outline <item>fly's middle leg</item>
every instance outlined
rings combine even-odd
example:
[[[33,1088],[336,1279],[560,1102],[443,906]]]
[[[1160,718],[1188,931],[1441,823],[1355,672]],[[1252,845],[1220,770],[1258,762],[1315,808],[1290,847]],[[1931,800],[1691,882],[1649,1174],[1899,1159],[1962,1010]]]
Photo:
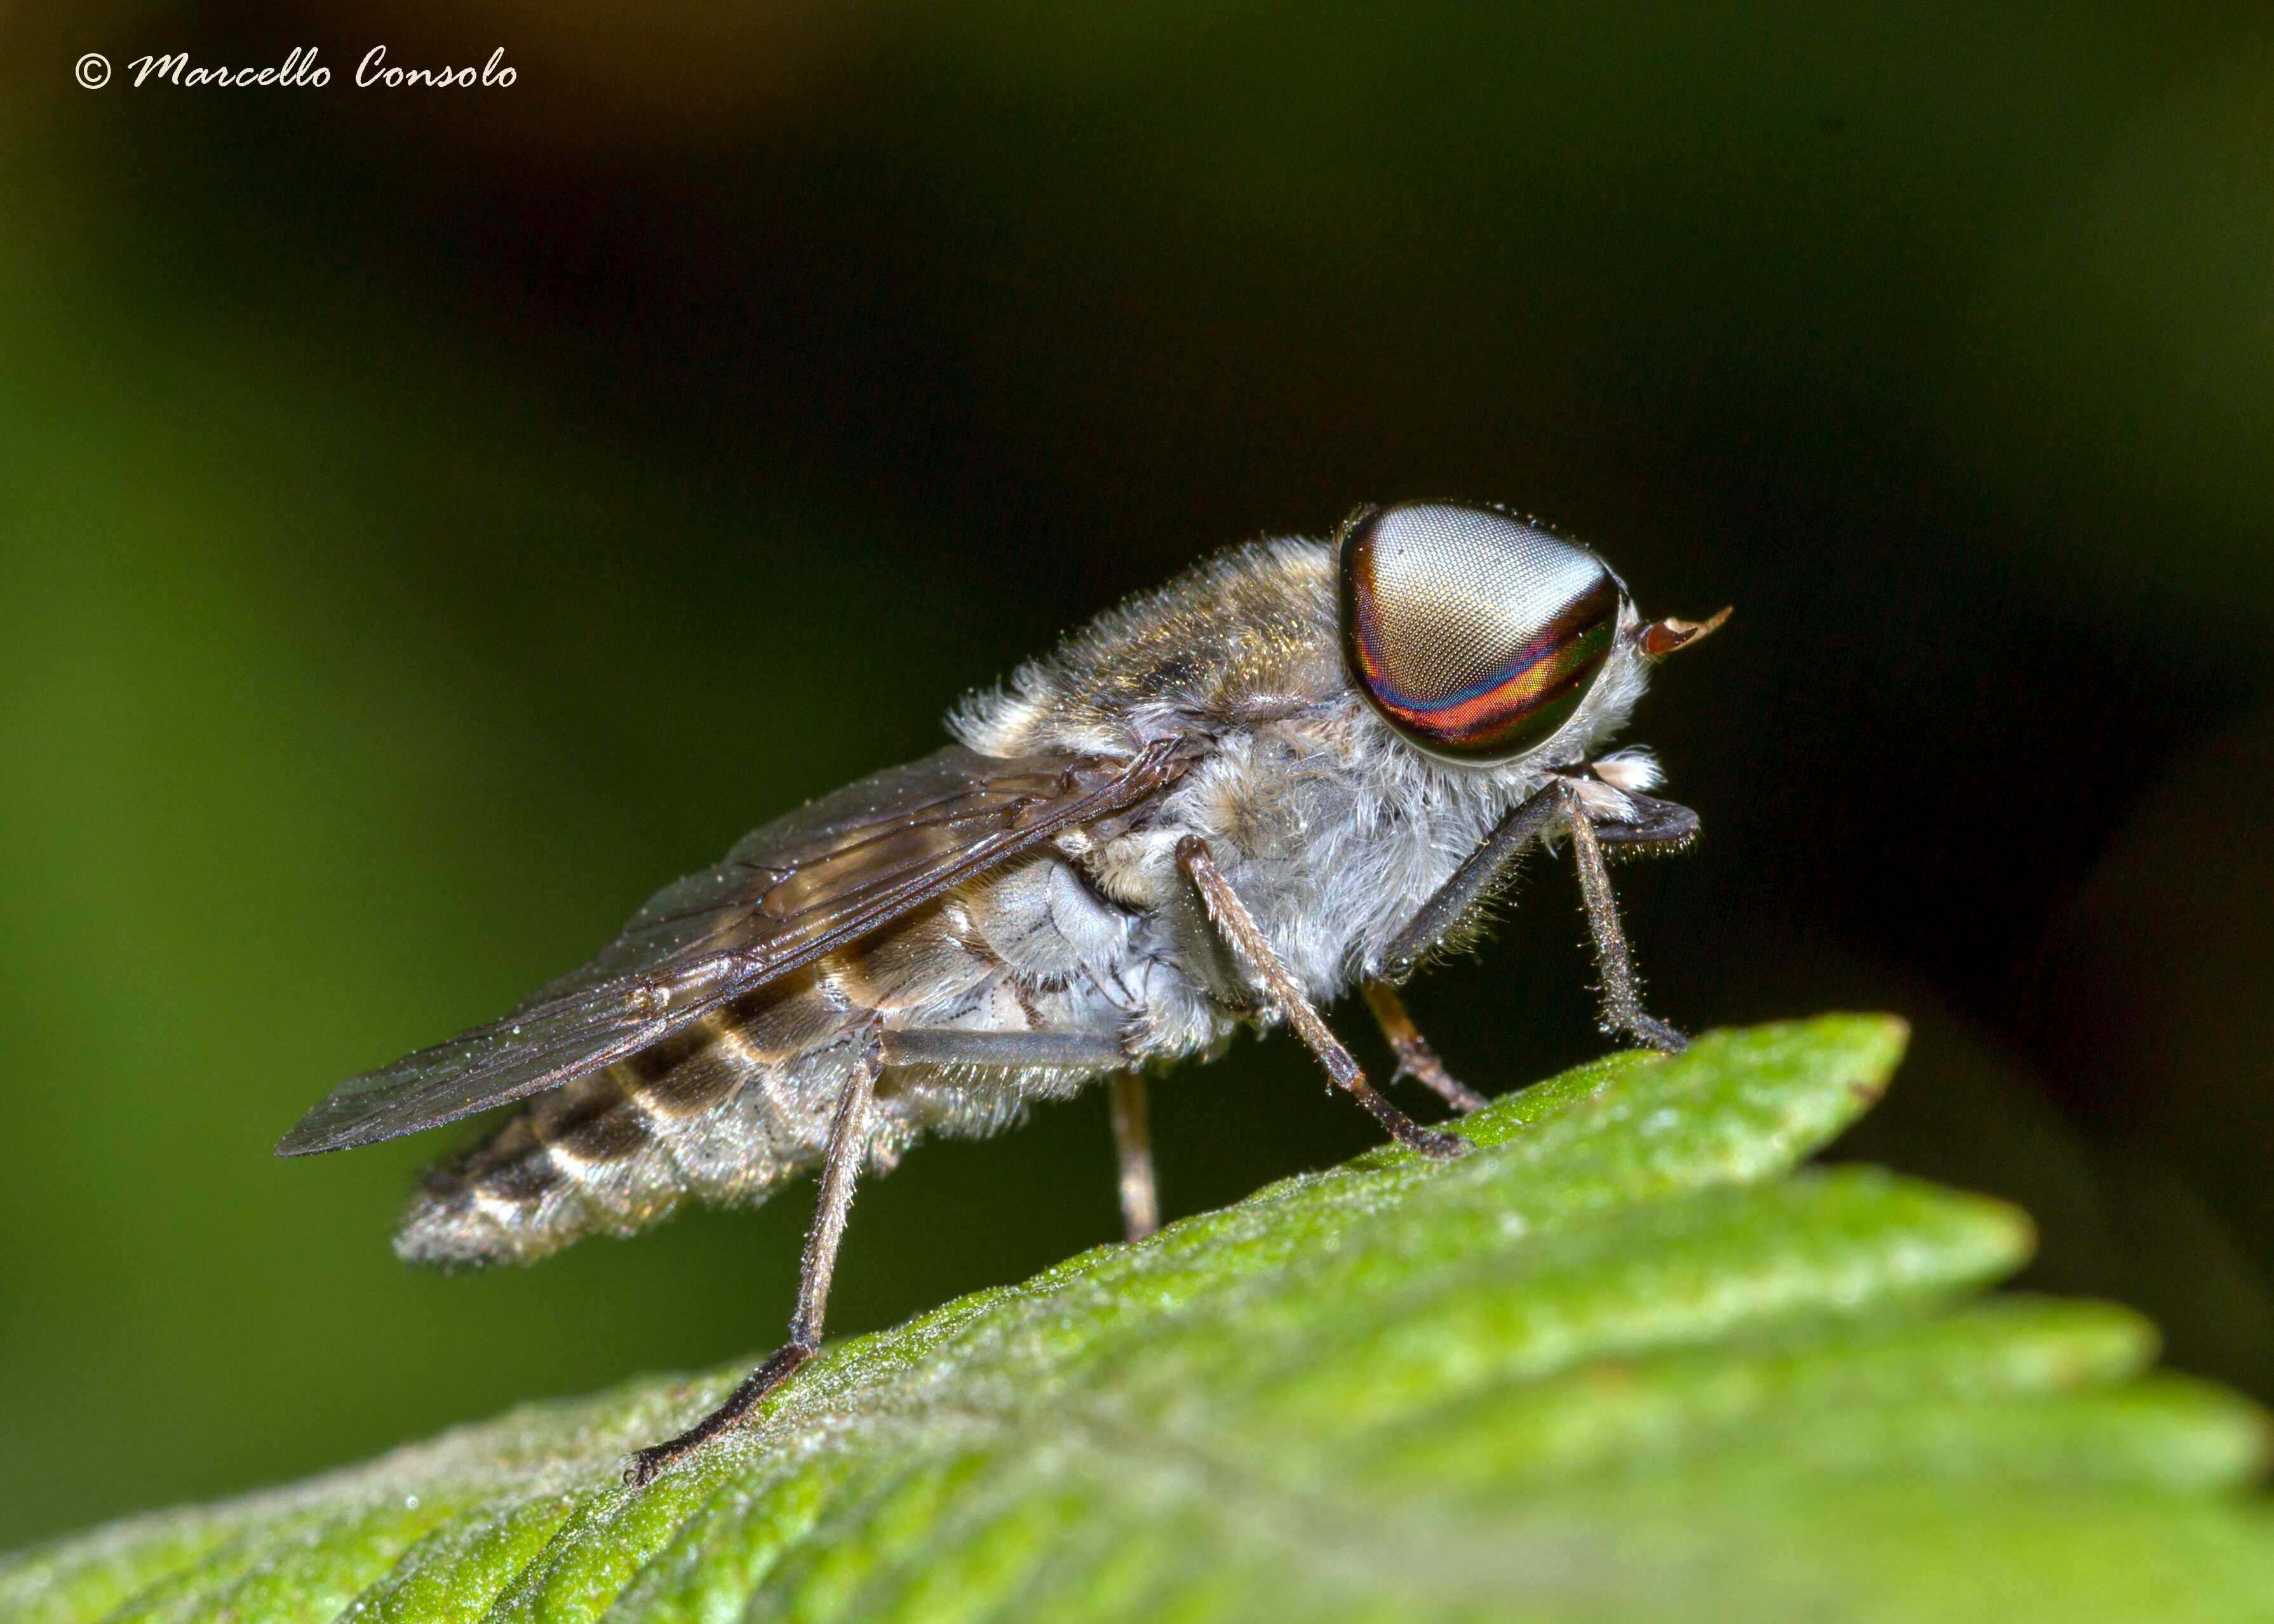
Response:
[[[1042,1067],[1082,1071],[1111,1070],[1111,1118],[1119,1168],[1118,1190],[1126,1239],[1134,1241],[1150,1235],[1159,1229],[1159,1209],[1143,1078],[1133,1070],[1117,1039],[1101,1034],[1046,1031],[990,1032],[934,1029],[891,1031],[884,1036],[885,1063],[1016,1068]]]
[[[1374,1088],[1352,1054],[1334,1034],[1278,956],[1201,838],[1187,834],[1178,842],[1177,860],[1199,892],[1209,919],[1249,966],[1265,994],[1325,1068],[1335,1085],[1352,1094],[1402,1145],[1436,1160],[1464,1154],[1473,1147],[1458,1136],[1420,1127]]]

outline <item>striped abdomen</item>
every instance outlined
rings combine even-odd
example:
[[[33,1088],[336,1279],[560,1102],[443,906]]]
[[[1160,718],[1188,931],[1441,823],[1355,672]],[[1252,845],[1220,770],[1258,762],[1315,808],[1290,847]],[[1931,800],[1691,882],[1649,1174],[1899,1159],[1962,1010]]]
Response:
[[[418,1261],[530,1261],[593,1232],[631,1233],[664,1217],[687,1199],[751,1202],[817,1159],[835,1094],[854,1056],[852,1020],[814,974],[801,985],[717,1010],[666,1043],[532,1098],[487,1139],[431,1169],[396,1239],[398,1253]]]
[[[1049,921],[1042,959],[1080,906],[1038,864],[975,884],[921,916],[704,1016],[666,1042],[531,1098],[487,1139],[431,1169],[395,1240],[401,1256],[424,1262],[531,1261],[592,1233],[631,1234],[688,1202],[750,1205],[821,1161],[838,1098],[878,1027],[953,1027],[999,1033],[1060,1028],[1088,1013],[1083,977],[1037,960],[1036,918]],[[914,1065],[889,1069],[879,1081],[868,1159],[885,1166],[925,1131],[987,1132],[1013,1118],[1021,1098],[1063,1092],[1084,1079],[1077,1073],[984,1078]]]

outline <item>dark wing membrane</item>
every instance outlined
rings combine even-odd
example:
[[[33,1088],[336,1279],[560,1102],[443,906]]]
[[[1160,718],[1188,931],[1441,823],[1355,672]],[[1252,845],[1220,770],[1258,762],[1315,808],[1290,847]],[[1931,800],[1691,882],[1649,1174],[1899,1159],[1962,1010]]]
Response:
[[[549,985],[505,1019],[343,1083],[279,1141],[280,1154],[303,1154],[371,1143],[425,1129],[542,1090],[646,1049],[703,1014],[875,929],[975,874],[1029,849],[1064,829],[1126,809],[1180,774],[1185,763],[1159,750],[1120,761],[1069,756],[997,758],[953,747],[851,785],[744,837],[720,863],[659,891],[592,962]]]

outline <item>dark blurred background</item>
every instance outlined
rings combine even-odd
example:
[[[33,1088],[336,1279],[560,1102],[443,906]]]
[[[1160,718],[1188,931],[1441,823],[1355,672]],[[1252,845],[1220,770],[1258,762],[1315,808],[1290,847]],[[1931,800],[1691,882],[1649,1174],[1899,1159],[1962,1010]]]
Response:
[[[392,6],[111,4],[0,11],[0,1009],[10,1077],[0,1226],[0,1546],[102,1515],[298,1475],[514,1402],[769,1347],[787,1317],[807,1197],[581,1248],[534,1271],[444,1279],[399,1267],[388,1229],[415,1169],[449,1134],[290,1164],[267,1147],[333,1081],[494,1013],[597,945],[649,891],[804,797],[934,746],[943,709],[1085,615],[1226,541],[1330,526],[1354,500],[1445,493],[1517,504],[1598,545],[1656,613],[1738,612],[1723,635],[1668,666],[1637,723],[1708,831],[1690,856],[1625,871],[1629,916],[1661,1012],[1696,1027],[1853,1005],[1906,1012],[1918,1038],[1894,1094],[1841,1151],[2024,1200],[2044,1229],[2033,1286],[2125,1298],[2160,1318],[2179,1365],[2274,1394],[2274,1081],[2266,1056],[2274,728],[2263,643],[2274,553],[2274,16],[2259,5],[1992,7],[573,6],[419,0]],[[993,1143],[935,1146],[862,1194],[832,1329],[870,1329],[1115,1234],[1107,1120],[1093,1096]],[[1485,959],[1419,984],[1412,1002],[1457,1072],[1499,1091],[1596,1052],[1570,877],[1543,865]],[[1181,1074],[1156,1094],[1167,1206],[1181,1214],[1361,1148],[1374,1136],[1284,1041]],[[179,49],[202,65],[271,65],[317,46],[324,89],[129,87],[133,57]],[[356,62],[378,44],[400,65],[510,64],[509,89],[357,89]],[[81,90],[72,63],[102,50],[114,79]]]

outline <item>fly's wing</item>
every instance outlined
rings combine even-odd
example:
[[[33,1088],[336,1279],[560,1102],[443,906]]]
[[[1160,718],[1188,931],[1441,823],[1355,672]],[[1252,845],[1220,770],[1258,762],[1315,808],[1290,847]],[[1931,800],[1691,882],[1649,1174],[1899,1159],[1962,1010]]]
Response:
[[[547,986],[508,1017],[342,1084],[279,1141],[278,1154],[297,1155],[373,1143],[441,1124],[554,1086],[645,1049],[704,1013],[882,926],[969,876],[1045,841],[1059,831],[1128,808],[1179,775],[1186,763],[1162,749],[1120,760],[1062,756],[998,759],[955,747],[860,781],[747,835],[719,864],[659,891],[592,962]]]

